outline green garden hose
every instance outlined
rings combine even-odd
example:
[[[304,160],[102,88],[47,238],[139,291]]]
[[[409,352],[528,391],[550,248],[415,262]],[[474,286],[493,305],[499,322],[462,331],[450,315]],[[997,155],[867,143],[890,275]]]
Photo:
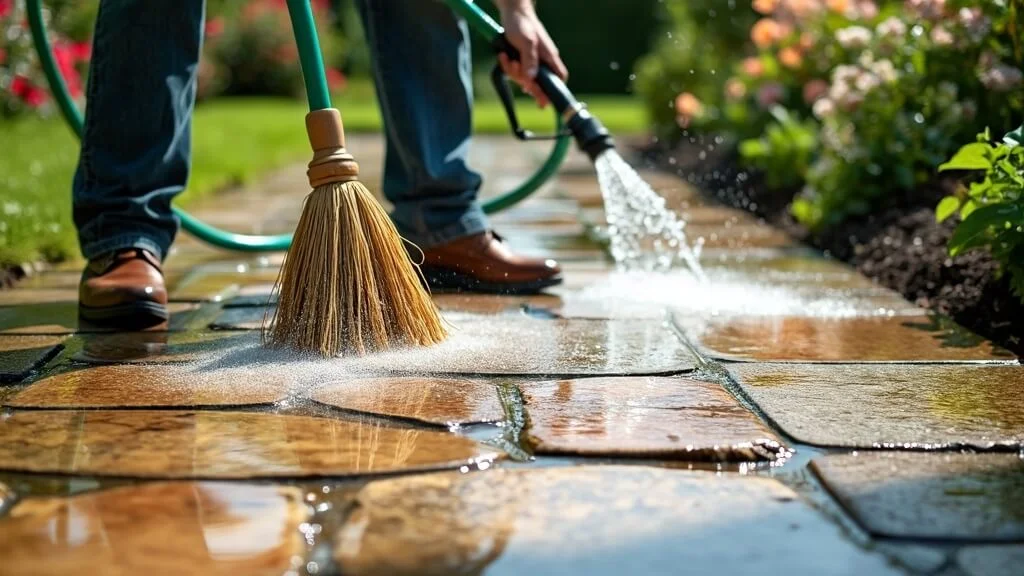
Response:
[[[288,0],[287,4],[299,53],[310,111],[331,108],[331,103],[311,6],[309,0]],[[76,135],[81,138],[84,125],[83,117],[76,105],[56,64],[44,25],[41,0],[26,0],[26,11],[34,45],[49,85],[62,114]],[[173,207],[184,229],[199,239],[215,246],[232,250],[250,252],[278,251],[288,249],[292,238],[290,234],[264,236],[231,233],[206,224],[178,207]],[[499,212],[525,199],[556,174],[568,152],[571,140],[565,136],[557,138],[547,159],[534,174],[516,188],[485,203],[482,208],[489,214]],[[502,36],[504,29],[470,0],[444,0],[448,5],[491,43]],[[555,110],[557,133],[562,130],[562,116]]]

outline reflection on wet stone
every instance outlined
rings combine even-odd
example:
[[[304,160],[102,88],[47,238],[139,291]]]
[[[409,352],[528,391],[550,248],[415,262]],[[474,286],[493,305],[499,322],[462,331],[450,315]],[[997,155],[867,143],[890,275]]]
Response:
[[[987,448],[994,444],[1024,445],[1024,367],[1017,365],[826,365],[776,363],[772,364],[736,364],[728,368],[752,400],[787,433],[800,441],[816,445],[859,447],[919,445],[949,445]]]
[[[276,308],[258,307],[231,307],[223,309],[215,321],[210,324],[210,328],[214,329],[229,330],[259,330],[263,327],[265,322],[269,322],[272,318]]]
[[[135,364],[161,364],[198,361],[217,353],[221,353],[234,347],[251,346],[259,343],[259,335],[252,333],[229,333],[214,331],[176,333],[156,332],[97,334],[82,335],[82,349],[73,356],[74,361],[96,364],[128,363]]]
[[[110,329],[79,322],[77,300],[20,306],[0,307],[0,334],[49,334],[58,335],[80,333],[112,332]],[[179,331],[187,329],[199,310],[199,305],[182,303],[171,303],[168,307],[171,317],[169,322],[157,328],[161,330]]]
[[[292,557],[303,554],[305,545],[298,527],[310,517],[297,488],[247,484],[178,482],[174,483],[150,483],[84,494],[68,498],[33,498],[22,500],[0,524],[0,554],[4,573],[49,575],[166,574],[218,574],[281,575],[292,567]]]
[[[172,365],[105,365],[72,370],[48,376],[32,384],[3,403],[10,407],[64,408],[166,407],[227,406],[270,404],[284,400],[299,383],[298,377],[283,371],[262,372],[243,368],[212,370],[198,370],[192,367]]]
[[[0,421],[0,469],[30,472],[156,478],[235,478],[337,476],[399,471],[452,468],[497,458],[497,451],[450,433],[387,427],[377,423],[264,413],[159,410],[91,411],[42,411],[16,412]]]
[[[335,540],[335,557],[343,574],[485,574],[530,574],[602,575],[607,574],[679,574],[681,566],[694,573],[744,574],[765,571],[781,574],[898,574],[882,557],[861,551],[842,536],[840,530],[802,502],[792,491],[771,479],[622,466],[499,470],[467,474],[446,473],[373,481],[358,494],[356,506]]]
[[[1024,461],[1016,454],[989,454],[863,452],[855,454],[823,456],[814,460],[812,466],[827,488],[869,532],[882,536],[976,540],[1024,540]]]
[[[18,382],[28,376],[30,372],[40,367],[60,353],[63,348],[62,342],[65,338],[58,336],[12,336],[0,335],[0,383]]]
[[[957,556],[959,567],[969,576],[1019,576],[1024,565],[1024,545],[1010,545],[970,546],[961,549]]]
[[[558,296],[549,294],[542,294],[530,296],[508,296],[484,294],[452,293],[448,294],[442,293],[433,295],[434,302],[442,312],[450,311],[477,314],[520,314],[524,306],[550,308],[557,308],[563,300]]]
[[[591,378],[521,385],[529,420],[528,435],[537,453],[618,456],[641,456],[704,461],[753,461],[773,459],[782,449],[777,438],[718,384],[685,378]]]
[[[726,317],[712,319],[707,325],[689,330],[691,339],[699,344],[704,353],[712,357],[725,360],[766,361],[817,361],[868,362],[920,361],[935,362],[1012,360],[1014,355],[961,328],[941,320],[922,317],[899,317],[822,318],[789,316],[783,317]]]
[[[218,263],[197,267],[170,292],[170,300],[175,301],[222,301],[239,294],[247,287],[272,285],[276,282],[279,272],[278,266],[260,266],[240,262],[236,263]]]
[[[422,377],[383,377],[348,379],[330,383],[318,388],[309,395],[315,401],[343,409],[420,421],[426,423],[444,426],[503,421],[505,416],[496,385],[483,380]]]

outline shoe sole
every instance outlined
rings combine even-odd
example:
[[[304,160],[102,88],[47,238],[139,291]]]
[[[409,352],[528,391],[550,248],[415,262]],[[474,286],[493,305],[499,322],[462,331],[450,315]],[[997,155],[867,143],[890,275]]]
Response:
[[[560,275],[526,282],[510,283],[489,282],[480,280],[472,276],[449,270],[420,267],[428,287],[432,290],[442,292],[467,292],[506,295],[523,295],[536,294],[546,288],[561,284],[563,280]]]
[[[79,306],[79,317],[83,320],[101,327],[135,330],[149,328],[165,322],[170,318],[166,306],[153,302],[137,302],[108,307],[97,307]]]

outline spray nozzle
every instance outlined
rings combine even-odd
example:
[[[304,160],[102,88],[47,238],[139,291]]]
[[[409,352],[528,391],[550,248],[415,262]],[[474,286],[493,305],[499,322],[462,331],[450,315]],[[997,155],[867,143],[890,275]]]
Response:
[[[500,66],[496,65],[492,73],[492,81],[506,111],[514,134],[521,140],[532,140],[553,139],[572,135],[581,150],[594,160],[604,151],[615,147],[614,142],[609,132],[597,118],[587,110],[586,105],[578,101],[566,85],[550,67],[541,62],[536,79],[537,83],[548,98],[563,121],[565,128],[556,134],[539,136],[520,126],[515,110],[514,101],[506,76]],[[519,59],[519,53],[502,34],[494,41],[494,48],[514,59]]]

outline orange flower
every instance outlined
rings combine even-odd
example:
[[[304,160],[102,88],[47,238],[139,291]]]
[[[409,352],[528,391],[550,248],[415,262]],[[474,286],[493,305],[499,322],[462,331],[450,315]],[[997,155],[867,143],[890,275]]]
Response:
[[[834,12],[840,14],[845,14],[849,8],[849,4],[848,0],[826,0],[826,4],[829,9]]]
[[[755,11],[761,14],[766,15],[773,13],[778,6],[779,2],[778,0],[752,0],[752,6]]]
[[[697,97],[690,93],[685,92],[678,95],[675,100],[675,110],[679,116],[687,118],[692,118],[700,115],[703,111],[703,105]]]
[[[812,48],[815,43],[815,38],[811,33],[805,32],[800,35],[799,42],[799,47],[803,50],[808,50]]]
[[[742,69],[745,74],[753,78],[760,77],[764,72],[764,66],[760,59],[755,57],[748,57],[742,61]]]
[[[773,45],[781,39],[784,35],[785,30],[778,22],[770,18],[763,18],[754,24],[751,30],[751,39],[756,46],[760,48],[767,48]]]
[[[786,67],[792,69],[798,69],[802,64],[802,55],[800,51],[793,47],[786,47],[779,51],[778,57],[781,64]]]
[[[743,81],[737,78],[730,78],[725,85],[725,92],[727,99],[734,101],[742,99],[746,94],[747,88]]]

